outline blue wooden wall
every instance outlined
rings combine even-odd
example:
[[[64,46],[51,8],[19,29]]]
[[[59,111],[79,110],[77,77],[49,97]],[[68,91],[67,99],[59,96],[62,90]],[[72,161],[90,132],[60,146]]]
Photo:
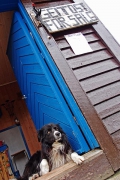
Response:
[[[45,124],[52,122],[59,123],[67,134],[70,142],[75,151],[77,151],[80,153],[86,152],[90,150],[99,146],[95,138],[82,114],[77,106],[75,101],[68,89],[64,81],[61,76],[48,52],[36,30],[30,20],[21,4],[18,4],[19,8],[19,12],[15,12],[13,19],[11,31],[8,48],[8,55],[19,85],[23,95],[27,98],[25,99],[26,103],[35,125],[37,130]],[[78,117],[78,122],[75,121],[74,117]],[[65,97],[65,92],[67,92],[68,97],[69,98]],[[52,72],[51,65],[54,69],[54,72]],[[57,79],[59,77],[60,84]],[[58,85],[62,84],[62,88]],[[50,63],[50,64],[47,63],[47,59]]]

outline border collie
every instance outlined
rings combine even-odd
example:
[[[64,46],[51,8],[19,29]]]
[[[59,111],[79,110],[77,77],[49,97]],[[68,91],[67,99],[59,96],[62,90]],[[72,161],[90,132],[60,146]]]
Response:
[[[84,157],[79,155],[75,152],[74,153],[67,139],[66,135],[59,125],[57,124],[48,124],[44,126],[38,132],[38,141],[41,142],[41,151],[37,151],[36,153],[32,155],[30,159],[26,165],[24,170],[23,175],[19,180],[33,180],[42,175],[46,174],[54,169],[59,167],[63,165],[72,160],[77,164],[81,164],[84,160]]]

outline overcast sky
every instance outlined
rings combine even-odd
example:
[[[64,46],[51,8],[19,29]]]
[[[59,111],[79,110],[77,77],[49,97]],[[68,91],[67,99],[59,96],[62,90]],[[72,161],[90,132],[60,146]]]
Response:
[[[110,32],[112,34],[119,44],[120,44],[120,0],[85,0],[85,1],[88,5],[98,17]]]

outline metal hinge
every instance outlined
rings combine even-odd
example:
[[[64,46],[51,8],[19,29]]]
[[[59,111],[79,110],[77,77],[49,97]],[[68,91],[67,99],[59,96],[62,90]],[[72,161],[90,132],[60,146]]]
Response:
[[[22,97],[23,100],[28,98],[24,95]]]

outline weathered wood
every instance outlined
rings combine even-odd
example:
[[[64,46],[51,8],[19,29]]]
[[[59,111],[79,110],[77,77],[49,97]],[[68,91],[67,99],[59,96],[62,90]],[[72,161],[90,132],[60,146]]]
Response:
[[[120,130],[118,131],[113,134],[112,135],[113,140],[120,151]],[[119,115],[119,117],[120,117],[120,116]]]
[[[117,59],[120,65],[120,52],[119,54],[120,46],[119,45],[113,37],[104,26],[100,21],[96,24],[92,25],[95,30],[106,44],[109,48],[110,46],[110,50]]]
[[[41,8],[52,7],[60,5],[68,4],[71,2],[69,0],[65,0],[61,1],[63,0],[57,1],[59,2],[48,0],[50,1],[43,1],[35,2],[34,0],[31,2],[28,0],[22,0],[22,2],[23,2],[25,7],[28,8],[28,7],[31,8],[32,6],[32,2],[34,2],[36,7],[39,8],[40,7]]]
[[[40,150],[40,143],[38,141],[37,136],[37,132],[33,122],[31,118],[25,103],[24,100],[18,100],[20,101],[16,101],[15,106],[15,111],[18,118],[19,119],[22,130],[27,144],[30,152],[31,154],[31,155],[37,151],[38,150]]]
[[[110,176],[114,173],[106,157],[103,152],[104,151],[98,150],[94,150],[84,155],[85,159],[85,160],[81,165],[77,166],[75,163],[71,162],[61,167],[56,169],[41,177],[36,180],[74,180],[72,179],[76,180],[80,179],[81,180],[103,180]]]
[[[88,96],[91,101],[93,105],[100,103],[103,101],[105,101],[119,95],[120,93],[120,83],[118,80],[118,82],[111,84],[108,86],[106,86],[102,88],[96,90],[92,92],[88,93]],[[114,88],[114,92],[113,90]]]
[[[118,120],[120,117],[120,110],[119,112],[112,115],[108,117],[103,119],[103,121],[105,125],[106,127],[107,125],[107,128],[110,134],[111,134],[118,131],[120,128],[120,119],[118,122]],[[119,101],[120,103],[120,98]],[[114,138],[114,135],[113,136]]]
[[[96,105],[95,108],[97,112],[101,118],[104,118],[108,116],[111,117],[109,116],[120,111],[120,96],[116,96],[118,97],[115,97],[106,101],[101,103],[101,104]],[[117,120],[119,123],[119,118]],[[107,129],[110,129],[107,127],[106,125]]]
[[[118,68],[118,67],[114,62],[110,60],[105,60],[107,61],[103,61],[96,64],[91,64],[88,66],[82,67],[84,68],[74,70],[74,72],[78,80],[83,80],[81,79],[89,78],[96,75],[101,74],[104,72],[106,72],[110,70],[112,70]]]
[[[112,74],[111,71],[105,72],[106,73],[102,72],[102,74],[98,74],[95,76],[91,78],[87,79],[83,81],[81,81],[81,84],[83,88],[85,91],[86,92],[91,91],[95,89],[97,89],[104,86],[112,83],[115,82],[119,81],[120,78],[120,74],[119,69],[114,69],[116,70],[112,70]]]
[[[85,26],[88,28],[85,29],[84,27],[80,27],[81,28],[80,30],[78,26],[77,28],[74,29],[74,33],[80,32],[78,31],[81,30],[79,31],[84,35],[85,35],[89,34],[94,33],[93,27],[92,29],[90,25]],[[71,32],[71,30],[68,30],[64,32],[62,31],[61,31],[58,33],[53,34],[53,36],[56,41],[60,39],[63,39],[64,37],[64,35],[72,33]]]
[[[55,41],[55,40],[59,41],[61,38],[64,39],[63,36],[70,33],[83,31],[83,29],[92,29],[93,25],[89,26],[91,25],[85,27],[77,28],[77,30],[71,30],[52,35],[48,34],[48,32],[42,27],[39,28],[38,31],[41,37],[52,57],[55,62],[56,65],[64,78],[65,81],[73,95],[77,103],[86,119],[97,139],[101,147],[104,151],[112,166],[114,170],[117,170],[120,166],[119,162],[120,160],[120,153],[113,141],[112,137],[110,135],[103,124],[102,120],[99,115],[95,108],[90,101],[85,91],[81,86],[80,82],[77,79],[81,80],[97,76],[103,73],[107,72],[112,71],[119,68],[119,64],[109,50],[109,47],[106,46],[105,43],[100,40],[101,44],[101,45],[105,46],[106,49],[98,50],[91,53],[86,54],[77,56],[72,54],[72,57],[70,53],[69,55],[69,50],[64,54],[63,52],[65,49],[60,50],[60,49]],[[100,37],[100,36],[96,33],[95,37],[96,36],[99,38],[96,40],[92,42],[96,43]],[[30,8],[26,9],[29,13],[31,11]],[[75,71],[76,71],[78,76],[82,79],[80,79],[76,76]],[[79,73],[78,71],[74,69],[79,69],[80,71]],[[82,75],[83,73],[82,78],[81,77],[81,73]],[[83,71],[86,69],[86,72]],[[91,67],[91,71],[90,69],[89,67]],[[58,83],[59,85],[59,81],[58,79]]]
[[[58,49],[56,45],[56,44],[52,38],[50,39],[47,38],[47,35],[43,28],[40,28],[39,31],[40,34],[43,39],[44,42],[49,50],[51,54],[54,58],[53,58],[55,62],[59,68],[60,71],[64,77],[65,80],[71,90],[71,91],[74,95],[76,101],[81,109],[91,128],[96,136],[97,139],[101,146],[105,151],[114,169],[118,169],[119,165],[118,160],[119,156],[118,155],[119,153],[117,149],[113,143],[110,136],[109,135],[102,123],[93,107],[92,107],[90,102],[86,96],[79,83],[80,82],[77,82],[75,77],[74,75],[69,68],[66,61],[65,60]],[[101,131],[102,133],[103,136],[101,136]],[[105,139],[103,138],[104,136],[105,138]],[[105,142],[107,141],[108,143]]]
[[[112,55],[105,50],[101,50],[103,51],[93,52],[94,53],[78,56],[74,56],[71,60],[71,57],[70,57],[68,62],[71,67],[74,68],[83,67],[81,66],[89,65],[93,63],[95,63],[101,61],[106,60],[113,57],[112,56]]]

